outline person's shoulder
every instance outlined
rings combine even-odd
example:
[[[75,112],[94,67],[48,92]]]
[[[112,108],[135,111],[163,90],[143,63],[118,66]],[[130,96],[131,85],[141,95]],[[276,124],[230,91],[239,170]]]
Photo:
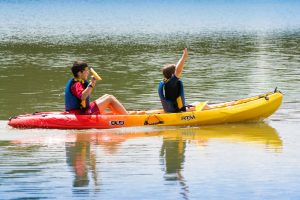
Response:
[[[174,73],[171,78],[173,78],[178,80],[180,78],[178,77],[177,77]]]
[[[75,81],[72,85],[71,87],[74,88],[79,88],[83,87],[82,83],[77,81]]]
[[[171,78],[169,80],[170,82],[174,81],[178,81],[179,79],[174,73]]]
[[[170,86],[174,87],[172,86],[176,85],[179,80],[179,78],[174,75],[171,75],[173,76],[169,79],[167,80],[169,81],[165,82],[166,85]]]

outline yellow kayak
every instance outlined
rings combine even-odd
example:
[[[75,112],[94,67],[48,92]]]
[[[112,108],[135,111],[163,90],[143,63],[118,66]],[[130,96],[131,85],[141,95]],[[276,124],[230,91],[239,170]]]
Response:
[[[186,126],[218,124],[249,121],[262,120],[268,117],[274,113],[280,106],[282,102],[283,97],[282,93],[276,91],[252,97],[237,100],[218,104],[213,104],[209,105],[210,109],[199,110],[189,112],[173,113],[165,113],[150,111],[144,113],[152,113],[147,115],[143,115],[127,116],[133,120],[131,120],[126,123],[127,126],[145,125],[168,126]],[[119,119],[122,121],[122,118]]]
[[[176,113],[165,113],[161,110],[137,111],[132,112],[128,115],[101,114],[97,115],[83,115],[65,112],[45,112],[26,115],[21,115],[10,119],[9,124],[10,126],[20,128],[48,128],[71,129],[87,129],[94,128],[101,129],[127,127],[142,126],[193,126],[214,124],[231,123],[248,121],[261,120],[266,118],[273,114],[280,106],[283,98],[283,94],[276,90],[274,92],[270,92],[252,97],[216,104],[210,104],[206,105],[207,102],[197,103],[193,111]]]

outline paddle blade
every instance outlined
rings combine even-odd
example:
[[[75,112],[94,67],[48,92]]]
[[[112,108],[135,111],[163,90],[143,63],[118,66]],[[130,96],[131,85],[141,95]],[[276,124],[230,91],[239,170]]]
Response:
[[[94,68],[90,68],[90,70],[92,74],[96,80],[102,80],[102,78],[97,74],[99,73],[97,73],[92,69]]]
[[[195,105],[195,109],[196,111],[200,111],[204,109],[203,108],[207,105],[208,101],[204,101],[206,102],[200,102]]]

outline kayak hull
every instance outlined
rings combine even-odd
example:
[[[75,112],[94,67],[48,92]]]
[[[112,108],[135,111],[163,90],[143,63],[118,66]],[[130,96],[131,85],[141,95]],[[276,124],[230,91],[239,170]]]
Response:
[[[64,129],[102,129],[141,126],[192,126],[216,124],[231,123],[248,121],[261,120],[266,118],[273,114],[280,106],[282,102],[283,96],[280,92],[269,92],[269,93],[219,104],[215,104],[209,105],[210,109],[198,111],[175,113],[164,113],[161,111],[151,111],[137,112],[127,115],[115,115],[111,114],[99,115],[83,115],[64,112],[43,112],[17,116],[10,119],[8,123],[11,126],[17,128],[41,128]]]

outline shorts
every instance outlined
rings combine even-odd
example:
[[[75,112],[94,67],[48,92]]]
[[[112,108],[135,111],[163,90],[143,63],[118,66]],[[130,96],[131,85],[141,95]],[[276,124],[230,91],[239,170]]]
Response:
[[[96,103],[97,102],[92,102],[89,104],[89,108],[86,109],[85,112],[82,112],[82,110],[78,109],[67,111],[74,114],[78,114],[81,115],[79,114],[91,115],[96,114],[100,114],[99,108],[98,107]]]
[[[88,115],[96,114],[100,114],[99,108],[98,107],[95,101],[91,102],[88,109],[86,109],[85,114],[90,114]]]

